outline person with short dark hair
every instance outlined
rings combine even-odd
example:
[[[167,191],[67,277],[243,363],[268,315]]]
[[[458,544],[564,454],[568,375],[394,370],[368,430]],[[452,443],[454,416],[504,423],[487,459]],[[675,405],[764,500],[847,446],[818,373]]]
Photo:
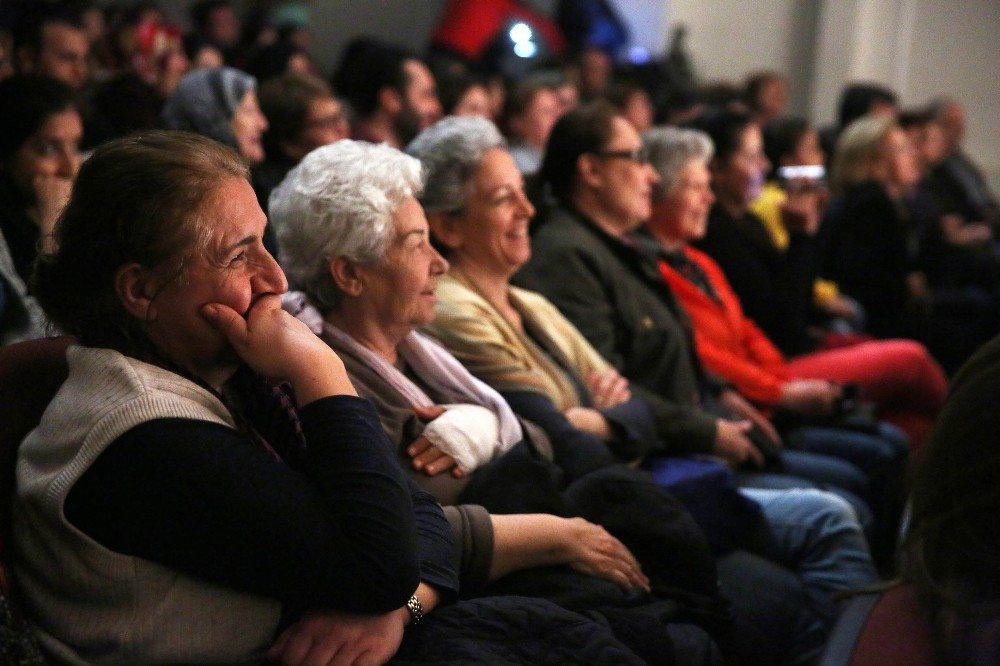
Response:
[[[557,90],[558,79],[545,72],[529,76],[514,85],[508,95],[504,114],[507,133],[511,142],[510,153],[522,174],[531,175],[538,171],[543,159],[545,146],[553,126],[562,114],[562,107]]]
[[[420,131],[434,123],[442,114],[441,104],[437,96],[435,79],[427,66],[422,60],[400,48],[371,39],[361,38],[349,44],[332,79],[333,86],[351,105],[357,116],[352,133],[353,138],[378,143],[384,142],[401,149]]]
[[[185,38],[185,47],[191,60],[196,67],[217,67],[224,64],[239,65],[236,50],[239,44],[241,23],[230,0],[200,0],[192,5],[189,10],[189,16],[194,31]]]
[[[90,44],[82,24],[74,13],[53,7],[43,5],[28,12],[15,34],[13,49],[16,66],[19,72],[47,75],[62,81],[75,90],[80,91],[88,81]]]
[[[821,133],[822,149],[831,160],[840,134],[857,119],[868,116],[890,116],[895,118],[898,113],[898,99],[895,92],[884,86],[874,83],[852,83],[843,89],[839,98],[837,124],[826,128]]]
[[[254,168],[254,185],[262,208],[267,211],[270,193],[304,156],[316,148],[348,137],[350,128],[346,112],[325,81],[307,74],[289,73],[266,82],[261,86],[259,99],[262,112],[268,120],[268,127],[263,137],[266,159]]]
[[[784,115],[788,100],[788,80],[778,72],[772,71],[763,71],[749,76],[744,84],[743,101],[747,108],[761,127],[765,128],[773,121]]]

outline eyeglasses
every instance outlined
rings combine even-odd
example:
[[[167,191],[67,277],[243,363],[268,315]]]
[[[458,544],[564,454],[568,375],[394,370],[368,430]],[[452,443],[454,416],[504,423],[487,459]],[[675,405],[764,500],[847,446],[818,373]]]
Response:
[[[609,150],[594,151],[592,154],[600,158],[612,158],[625,159],[642,164],[650,164],[650,155],[645,146],[630,150],[619,150],[615,151]]]

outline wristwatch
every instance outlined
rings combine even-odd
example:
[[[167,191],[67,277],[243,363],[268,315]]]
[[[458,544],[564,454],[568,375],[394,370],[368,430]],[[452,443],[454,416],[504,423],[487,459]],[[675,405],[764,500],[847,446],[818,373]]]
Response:
[[[411,625],[414,625],[420,622],[424,615],[424,613],[421,602],[416,595],[412,595],[406,602],[406,606],[411,618]]]

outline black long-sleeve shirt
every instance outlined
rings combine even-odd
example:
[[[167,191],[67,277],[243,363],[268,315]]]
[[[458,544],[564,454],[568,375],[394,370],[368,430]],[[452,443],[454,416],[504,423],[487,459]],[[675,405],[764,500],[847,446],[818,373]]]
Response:
[[[308,451],[301,470],[291,468],[244,434],[218,424],[178,418],[158,419],[136,426],[111,443],[71,489],[64,506],[68,521],[106,547],[117,552],[147,559],[213,582],[281,600],[288,620],[307,608],[329,608],[352,612],[384,613],[402,606],[421,580],[435,587],[447,601],[458,596],[452,533],[437,502],[402,475],[370,402],[350,396],[334,396],[312,402],[299,411]]]

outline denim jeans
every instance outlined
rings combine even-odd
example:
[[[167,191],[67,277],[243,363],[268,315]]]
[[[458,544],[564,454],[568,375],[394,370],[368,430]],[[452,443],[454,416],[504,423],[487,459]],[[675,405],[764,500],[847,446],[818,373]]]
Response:
[[[795,634],[800,640],[792,648],[793,661],[816,655],[839,614],[838,604],[834,598],[835,593],[868,586],[876,582],[878,578],[866,541],[853,509],[846,501],[834,494],[814,489],[775,490],[743,488],[741,492],[761,506],[771,531],[772,541],[767,550],[761,554],[795,572],[802,586],[806,603],[797,617]]]
[[[785,449],[780,453],[786,471],[781,473],[741,470],[737,471],[737,484],[741,488],[776,490],[803,489],[821,489],[837,495],[852,507],[866,535],[874,535],[874,515],[868,503],[862,496],[868,496],[870,488],[868,478],[861,470],[847,461],[823,454]]]

